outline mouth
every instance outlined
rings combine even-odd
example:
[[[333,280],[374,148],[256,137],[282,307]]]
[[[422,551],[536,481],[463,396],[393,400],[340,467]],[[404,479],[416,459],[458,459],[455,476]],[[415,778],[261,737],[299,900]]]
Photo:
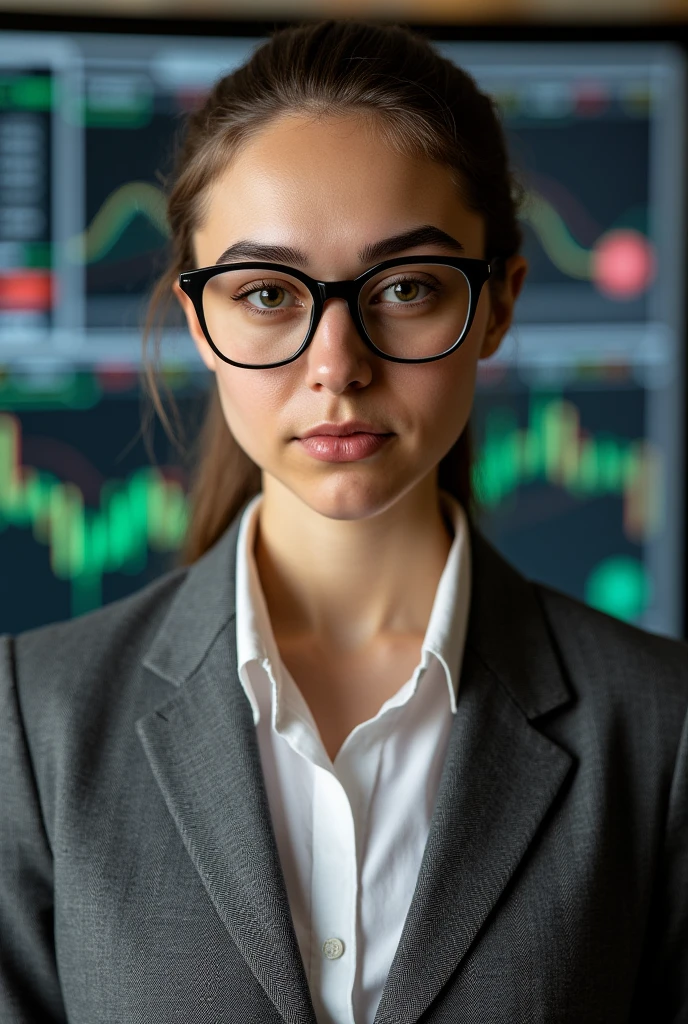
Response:
[[[295,439],[306,453],[317,460],[334,463],[355,462],[370,458],[390,443],[394,435],[390,433],[378,433],[358,431],[344,435],[317,434]]]
[[[362,421],[353,421],[348,424],[340,424],[324,423],[308,430],[301,435],[299,435],[294,439],[301,440],[305,440],[313,436],[324,437],[348,437],[356,435],[391,436],[391,433],[380,429],[371,424],[366,423]]]

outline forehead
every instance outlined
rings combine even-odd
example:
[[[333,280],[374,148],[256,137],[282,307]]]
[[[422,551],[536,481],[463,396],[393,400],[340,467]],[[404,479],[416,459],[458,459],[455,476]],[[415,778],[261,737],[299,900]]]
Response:
[[[361,245],[418,224],[435,224],[463,242],[467,255],[482,255],[483,217],[465,205],[447,167],[423,157],[397,153],[373,125],[353,116],[323,119],[289,114],[267,126],[240,149],[208,189],[202,221],[195,236],[200,262],[214,262],[227,245],[236,239],[246,237],[299,246],[307,251],[338,249],[357,251]]]

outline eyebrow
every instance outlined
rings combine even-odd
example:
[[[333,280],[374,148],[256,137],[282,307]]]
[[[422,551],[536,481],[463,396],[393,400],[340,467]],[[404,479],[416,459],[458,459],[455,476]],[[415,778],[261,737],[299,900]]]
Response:
[[[453,252],[464,252],[464,247],[460,242],[434,225],[427,224],[369,244],[357,253],[361,264],[379,262],[407,249],[425,245],[434,245]],[[216,265],[239,260],[274,262],[303,267],[309,264],[309,255],[303,251],[289,246],[271,245],[245,239],[230,245],[216,261]]]

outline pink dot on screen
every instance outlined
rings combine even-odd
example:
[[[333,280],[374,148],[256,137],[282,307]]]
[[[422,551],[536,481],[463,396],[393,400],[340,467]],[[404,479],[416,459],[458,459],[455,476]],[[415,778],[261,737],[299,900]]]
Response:
[[[598,290],[609,298],[620,300],[635,298],[643,293],[654,278],[656,266],[656,260],[653,246],[647,237],[634,229],[615,229],[604,233],[595,243],[592,253],[592,279]]]

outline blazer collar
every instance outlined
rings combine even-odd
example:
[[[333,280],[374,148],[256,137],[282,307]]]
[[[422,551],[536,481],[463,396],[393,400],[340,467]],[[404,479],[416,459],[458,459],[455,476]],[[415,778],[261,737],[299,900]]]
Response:
[[[426,848],[408,915],[375,1018],[375,1024],[415,1024],[457,968],[523,856],[570,770],[573,758],[530,723],[542,715],[566,704],[571,697],[534,586],[497,552],[476,527],[471,525],[472,579],[470,612],[460,677],[459,698]],[[244,505],[217,543],[189,569],[143,661],[145,667],[175,687],[167,700],[137,720],[136,730],[166,804],[216,910],[252,972],[286,1024],[317,1024],[296,938],[272,826],[251,709],[237,674],[234,611],[236,541]]]
[[[560,671],[544,617],[530,582],[496,550],[475,525],[469,523],[472,572],[471,599],[466,641],[507,689],[527,718],[537,717],[562,703],[570,696]],[[236,551],[241,517],[247,505],[246,501],[220,538],[189,570],[143,660],[144,665],[162,678],[178,686],[186,682],[196,671],[218,635],[235,618],[235,579]],[[532,671],[533,651],[537,651],[537,672]]]

